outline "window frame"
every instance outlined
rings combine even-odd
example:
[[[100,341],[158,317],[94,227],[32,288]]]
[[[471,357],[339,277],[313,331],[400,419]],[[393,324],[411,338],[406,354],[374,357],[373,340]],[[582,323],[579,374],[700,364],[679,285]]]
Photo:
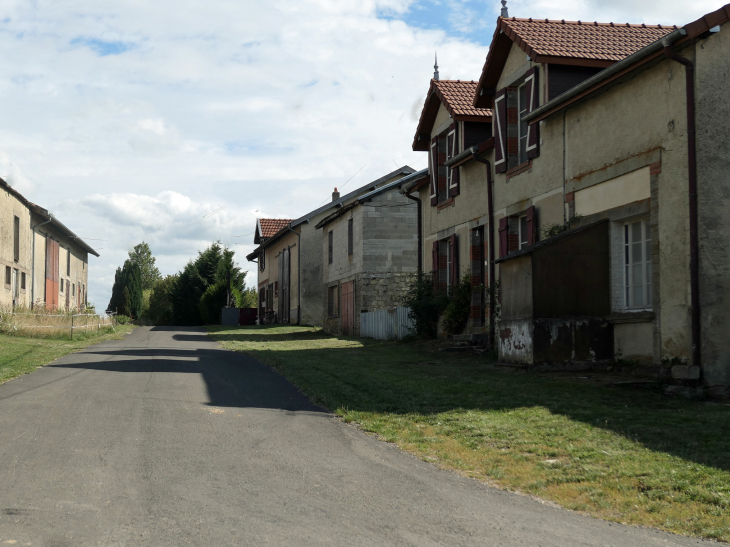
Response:
[[[12,279],[11,266],[6,265],[5,268],[4,284],[7,288],[11,288]]]
[[[626,311],[652,310],[653,306],[653,297],[652,293],[653,285],[652,279],[651,240],[651,229],[650,218],[645,216],[628,220],[621,223],[621,261],[623,278],[622,287],[623,306]],[[638,285],[633,282],[633,274],[635,266],[640,266],[642,283]],[[635,224],[640,224],[641,235],[639,243],[634,240],[633,228]],[[642,293],[642,301],[640,305],[635,304],[636,296],[635,289],[640,286]],[[638,243],[641,254],[641,261],[637,263],[634,256],[633,250]]]
[[[13,215],[13,252],[14,262],[19,262],[20,256],[20,219],[17,215]]]
[[[26,291],[26,287],[27,281],[26,277],[26,272],[20,272],[20,290],[22,291]]]
[[[527,82],[524,82],[517,86],[517,107],[518,119],[517,123],[518,143],[518,166],[523,164],[529,161],[527,150],[528,144],[527,140],[529,131],[528,123],[522,121],[523,115],[529,114],[529,105],[527,104],[522,105],[523,98],[525,103],[527,103]],[[523,124],[524,126],[524,135],[523,132]]]

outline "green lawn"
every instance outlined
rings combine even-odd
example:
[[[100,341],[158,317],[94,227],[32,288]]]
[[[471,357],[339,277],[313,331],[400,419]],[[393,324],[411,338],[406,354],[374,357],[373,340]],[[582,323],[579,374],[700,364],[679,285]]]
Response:
[[[436,353],[433,344],[383,342],[332,337],[306,327],[212,327],[209,334],[229,349],[246,352],[277,369],[313,399],[341,417],[423,459],[501,487],[533,494],[572,509],[617,522],[653,526],[678,533],[730,541],[730,405],[667,399],[655,391],[591,384],[567,375],[525,374],[494,366],[480,356]]]
[[[63,356],[80,350],[90,345],[108,340],[117,339],[132,331],[133,325],[118,325],[115,332],[106,332],[75,335],[73,341],[66,338],[34,338],[4,334],[0,334],[0,384],[24,374],[29,373]]]

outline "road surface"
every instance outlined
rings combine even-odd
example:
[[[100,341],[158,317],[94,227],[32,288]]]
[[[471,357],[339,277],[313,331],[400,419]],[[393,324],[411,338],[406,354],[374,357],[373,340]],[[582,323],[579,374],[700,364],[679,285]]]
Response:
[[[494,489],[416,459],[341,422],[314,406],[285,380],[249,356],[224,350],[197,328],[138,328],[122,340],[99,344],[0,386],[0,545],[28,545],[49,547],[94,546],[239,546],[246,545],[417,546],[686,546],[706,543],[647,529],[626,527],[585,517],[523,496]]]

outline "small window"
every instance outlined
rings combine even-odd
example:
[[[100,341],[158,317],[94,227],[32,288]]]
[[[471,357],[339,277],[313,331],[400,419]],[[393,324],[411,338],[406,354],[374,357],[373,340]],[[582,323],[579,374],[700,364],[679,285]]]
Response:
[[[71,258],[71,254],[70,249],[71,248],[67,249],[67,271],[66,275],[69,276],[71,275],[70,270]]]
[[[64,291],[64,282],[62,279],[59,284],[60,289],[60,293],[63,293]]]
[[[5,271],[5,283],[6,285],[10,285],[11,283],[11,268],[10,266],[6,266]]]
[[[21,290],[25,290],[26,288],[26,274],[25,272],[21,272],[21,281],[20,286]]]
[[[328,234],[328,263],[331,264],[333,263],[333,231],[329,231]]]
[[[354,236],[353,231],[354,231],[353,224],[353,220],[352,218],[348,220],[348,256],[354,255],[353,254],[354,241],[353,243]]]
[[[328,317],[337,317],[339,312],[338,288],[336,285],[328,288]]]
[[[652,304],[652,285],[651,276],[652,272],[651,259],[651,230],[649,219],[626,223],[623,228],[624,298],[626,308],[650,308]]]
[[[85,261],[82,261],[82,271],[85,271]]]
[[[75,296],[76,286],[76,284],[72,284],[71,286],[72,290],[72,296]]]
[[[14,216],[14,236],[13,234],[14,240],[14,261],[18,263],[20,256],[19,242],[20,240],[19,234],[20,230],[20,220],[18,216]]]

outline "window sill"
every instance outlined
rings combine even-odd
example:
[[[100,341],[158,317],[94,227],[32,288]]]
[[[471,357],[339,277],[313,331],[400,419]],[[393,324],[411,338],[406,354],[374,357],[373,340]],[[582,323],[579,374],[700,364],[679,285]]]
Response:
[[[626,310],[618,312],[614,312],[606,318],[614,324],[635,323],[653,322],[655,318],[655,312],[648,310],[639,310],[635,311]]]
[[[526,171],[531,168],[532,164],[532,160],[529,160],[519,165],[507,170],[505,174],[508,180],[509,179],[522,173]]]
[[[441,203],[437,204],[437,210],[440,210],[439,211],[444,208],[454,205],[455,201],[455,197],[452,197],[447,200]]]

